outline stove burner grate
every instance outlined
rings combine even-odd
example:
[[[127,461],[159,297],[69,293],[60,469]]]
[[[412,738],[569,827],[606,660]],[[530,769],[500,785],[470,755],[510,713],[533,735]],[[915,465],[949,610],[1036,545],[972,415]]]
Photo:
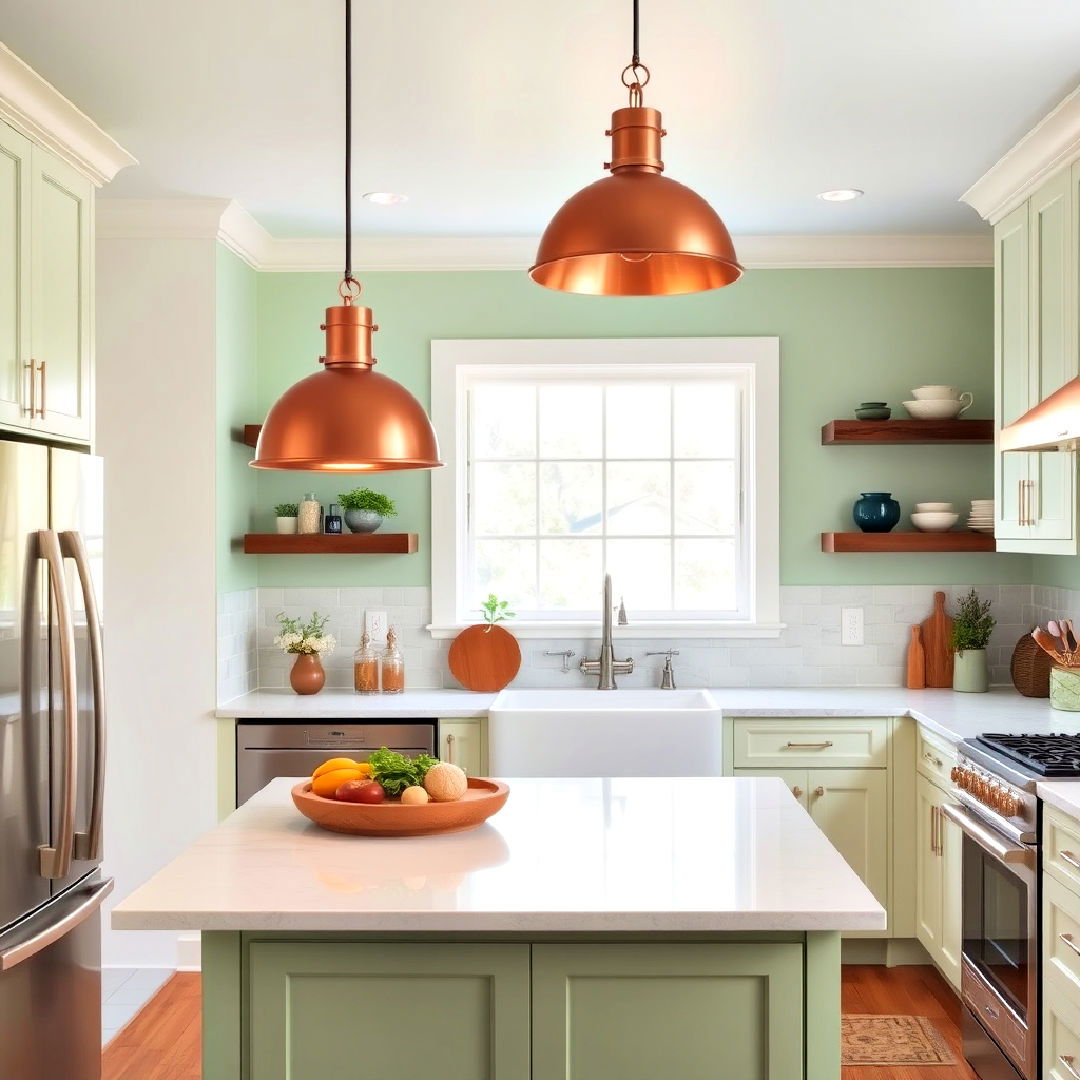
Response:
[[[1070,735],[1032,735],[1024,736],[992,733],[978,736],[977,741],[1001,756],[1010,759],[1043,776],[1056,777],[1080,777],[1080,736]]]

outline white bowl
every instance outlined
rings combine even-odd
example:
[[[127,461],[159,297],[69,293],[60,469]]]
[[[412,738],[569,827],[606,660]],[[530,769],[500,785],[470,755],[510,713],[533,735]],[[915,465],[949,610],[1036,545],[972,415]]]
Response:
[[[917,503],[915,507],[915,511],[920,513],[927,512],[937,512],[952,513],[954,508],[952,503],[944,502],[926,502],[924,503]]]
[[[922,513],[911,513],[911,522],[917,530],[925,532],[947,532],[959,521],[959,515],[955,513],[944,513],[940,512]]]
[[[952,399],[937,399],[933,400],[906,401],[902,404],[912,418],[927,420],[948,419],[957,417],[964,407],[964,402]]]

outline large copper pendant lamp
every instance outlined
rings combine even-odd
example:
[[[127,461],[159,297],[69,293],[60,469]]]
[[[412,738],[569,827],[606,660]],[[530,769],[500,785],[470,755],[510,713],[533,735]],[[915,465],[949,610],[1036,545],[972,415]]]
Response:
[[[572,196],[555,215],[541,239],[535,263],[529,272],[535,282],[554,290],[593,295],[668,295],[706,291],[734,283],[742,273],[726,226],[707,201],[688,188],[662,175],[661,139],[664,134],[659,110],[643,107],[641,94],[650,77],[649,69],[640,62],[638,0],[633,0],[633,57],[621,75],[629,94],[630,106],[614,111],[609,135],[612,139],[612,160],[603,166],[612,173]]]
[[[372,332],[379,328],[372,322],[372,309],[356,304],[362,288],[353,275],[351,243],[352,17],[351,0],[345,0],[345,78],[346,156],[345,171],[345,269],[338,291],[342,302],[325,310],[326,354],[319,358],[324,367],[292,386],[272,406],[261,429],[252,466],[264,469],[357,472],[433,468],[441,465],[436,435],[422,405],[399,383],[373,371]]]

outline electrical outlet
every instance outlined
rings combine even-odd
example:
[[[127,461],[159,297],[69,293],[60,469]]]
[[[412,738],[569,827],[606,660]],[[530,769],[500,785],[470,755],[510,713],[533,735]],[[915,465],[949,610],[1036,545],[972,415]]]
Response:
[[[860,608],[843,608],[841,612],[841,644],[845,646],[855,646],[864,644],[864,610]]]
[[[385,611],[378,611],[366,608],[364,627],[371,641],[382,641],[386,639],[387,633],[387,615]]]

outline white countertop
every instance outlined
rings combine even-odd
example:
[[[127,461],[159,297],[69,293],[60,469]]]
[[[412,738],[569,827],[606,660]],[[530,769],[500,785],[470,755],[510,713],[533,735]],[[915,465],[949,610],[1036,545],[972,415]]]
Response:
[[[883,929],[886,913],[778,778],[511,779],[508,805],[479,829],[441,836],[388,839],[339,835],[318,829],[291,806],[290,788],[299,778],[278,778],[114,908],[111,923],[117,929],[354,931],[620,932]]]
[[[1080,713],[1053,711],[1047,699],[1025,698],[1011,688],[997,688],[986,694],[957,693],[950,690],[909,690],[902,688],[808,688],[715,689],[711,691],[726,716],[808,716],[813,717],[910,716],[953,743],[992,730],[1020,734],[1062,732],[1080,734]],[[289,690],[263,690],[252,692],[218,707],[218,717],[290,720],[372,718],[455,718],[485,716],[496,695],[462,690],[409,690],[399,695],[358,695],[348,690],[325,690],[316,695],[300,696]]]
[[[1037,785],[1037,794],[1045,803],[1075,818],[1080,820],[1080,781],[1041,781]]]

